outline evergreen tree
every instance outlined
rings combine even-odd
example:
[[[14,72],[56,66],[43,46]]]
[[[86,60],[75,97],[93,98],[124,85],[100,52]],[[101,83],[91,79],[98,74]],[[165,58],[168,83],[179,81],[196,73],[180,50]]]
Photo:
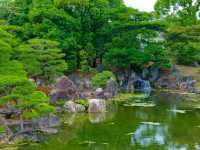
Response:
[[[67,64],[63,59],[64,55],[65,56],[62,52],[62,50],[58,48],[59,44],[58,42],[44,39],[31,39],[25,44],[21,45],[16,49],[15,54],[16,59],[20,60],[24,65],[25,69],[28,73],[28,75],[37,81],[39,80],[46,85],[48,85],[54,82],[57,77],[62,76],[63,72],[67,71]]]
[[[32,119],[32,118],[40,116],[50,112],[54,110],[54,108],[53,107],[49,105],[49,99],[44,93],[37,91],[36,86],[33,81],[32,81],[27,78],[27,74],[22,64],[18,61],[11,59],[12,53],[13,53],[13,49],[11,45],[7,42],[8,40],[11,44],[14,37],[14,36],[1,29],[0,31],[0,35],[5,35],[0,37],[0,92],[0,103],[4,108],[12,110],[15,109],[18,111],[19,117],[21,121],[20,122],[21,130],[25,129],[24,128],[23,125],[24,119]]]

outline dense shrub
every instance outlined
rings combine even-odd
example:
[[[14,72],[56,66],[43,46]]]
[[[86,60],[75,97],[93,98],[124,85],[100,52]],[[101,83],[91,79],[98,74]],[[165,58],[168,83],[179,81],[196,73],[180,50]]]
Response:
[[[111,77],[115,79],[115,77],[113,73],[109,71],[104,71],[101,73],[99,73],[95,75],[92,79],[92,84],[94,87],[98,87],[105,88],[105,87],[107,83],[107,82]]]

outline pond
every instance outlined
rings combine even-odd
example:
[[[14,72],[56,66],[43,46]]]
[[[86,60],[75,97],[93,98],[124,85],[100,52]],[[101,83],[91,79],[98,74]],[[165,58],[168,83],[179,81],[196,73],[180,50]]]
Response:
[[[131,99],[127,102],[114,102],[109,105],[109,112],[98,114],[65,114],[64,119],[65,123],[57,135],[46,137],[45,141],[39,144],[30,143],[17,147],[21,150],[131,150],[135,149],[142,150],[190,150],[200,150],[200,110],[193,107],[193,96],[188,96],[179,94],[161,93],[155,93],[142,101],[152,105],[128,105],[127,103],[135,102],[136,101]]]

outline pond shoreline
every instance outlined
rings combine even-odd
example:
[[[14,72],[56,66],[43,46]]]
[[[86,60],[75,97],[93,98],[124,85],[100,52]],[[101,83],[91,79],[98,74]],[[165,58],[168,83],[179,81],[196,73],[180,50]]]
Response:
[[[19,135],[23,134],[28,135],[29,135],[28,139],[31,140],[32,138],[33,142],[41,142],[35,137],[31,135],[35,132],[36,133],[43,132],[45,136],[46,135],[49,135],[58,134],[59,130],[59,129],[63,124],[62,117],[59,116],[63,115],[63,112],[65,111],[59,111],[56,113],[58,117],[59,123],[54,125],[49,128],[47,127],[40,130],[40,129],[33,130],[31,129],[27,129],[23,131],[25,132],[18,133],[15,135],[14,135],[9,139],[7,138],[4,140],[2,140],[1,145],[9,144],[14,145],[16,145],[18,142],[21,143],[25,137],[23,138]],[[145,94],[140,93],[132,94],[134,93],[129,93],[123,94],[125,93],[120,93],[112,99],[106,100],[106,103],[111,103],[115,102],[122,103],[127,103],[122,105],[124,106],[135,107],[155,107],[154,105],[146,103],[146,101],[144,104],[145,98],[146,100],[149,96]],[[157,90],[156,93],[164,93],[169,95],[172,94],[176,94],[180,95],[189,96],[191,99],[191,96],[197,98],[199,97],[199,101],[200,100],[200,96],[194,93],[181,92],[177,90]],[[69,114],[78,114],[82,112],[70,112],[68,111]],[[13,138],[16,136],[20,136],[19,137],[19,139],[17,139],[16,138],[14,143],[11,139],[15,139]],[[175,111],[172,112],[174,112],[181,113],[182,111],[183,110],[179,110]],[[128,103],[128,102],[131,98],[132,100],[130,101],[135,103],[129,104]],[[100,113],[100,114],[105,112],[107,111],[103,111],[98,113]],[[84,111],[84,112],[81,113],[87,114],[88,114],[88,113]],[[184,113],[186,112],[183,109]],[[90,115],[92,112],[89,112]],[[23,139],[20,140],[19,140],[21,138]],[[152,91],[155,92],[155,90]],[[191,101],[193,101],[192,98]],[[197,101],[198,100],[194,101],[197,102]],[[44,124],[45,126],[45,121]],[[127,109],[126,107],[125,109]],[[56,117],[55,115],[54,117]],[[16,122],[15,124],[17,124]]]
[[[187,114],[193,114],[194,112],[198,113],[199,111],[196,109],[191,107],[190,103],[194,100],[188,98],[193,98],[194,94],[189,94],[187,99],[185,95],[180,94],[180,95],[175,92],[170,93],[166,92],[156,92],[158,93],[153,93],[151,97],[147,97],[143,94],[129,94],[121,95],[121,100],[114,99],[107,101],[110,108],[104,113],[72,113],[60,114],[62,119],[63,120],[60,126],[57,126],[59,132],[54,135],[52,134],[44,134],[44,137],[49,137],[45,140],[45,139],[35,145],[29,146],[37,148],[37,145],[41,145],[45,146],[46,140],[53,142],[57,136],[65,136],[69,131],[71,135],[72,134],[79,134],[77,133],[85,134],[85,132],[89,132],[89,137],[93,132],[98,135],[100,131],[95,133],[92,126],[100,127],[96,130],[104,131],[104,127],[111,129],[111,127],[121,126],[124,131],[123,136],[128,137],[133,137],[137,138],[137,142],[141,142],[142,139],[139,140],[137,135],[141,127],[143,131],[147,127],[155,128],[156,130],[163,126],[164,122],[167,122],[166,118],[159,121],[160,117],[166,114],[173,116],[177,116],[187,118]],[[147,114],[153,117],[147,118],[143,117],[136,113],[135,115],[140,118],[142,117],[137,124],[139,125],[138,129],[136,128],[134,132],[129,129],[124,128],[126,124],[122,123],[125,122],[131,125],[134,120],[136,121],[139,119],[130,120],[131,112],[134,111]],[[99,141],[93,140],[96,138],[92,136],[94,139],[90,139],[84,138],[77,143],[76,140],[74,141],[77,145],[77,147],[86,147],[90,145],[93,147],[101,147]],[[27,143],[29,141],[24,141],[24,144],[19,141],[19,146],[16,142],[9,146],[12,146],[28,148],[29,147]],[[182,107],[174,109],[173,107],[165,108],[166,103],[177,105],[178,101]],[[156,106],[151,107],[147,105],[144,105],[144,102],[152,103],[152,97],[155,100]],[[114,119],[121,113],[123,114],[122,118],[118,121]],[[155,115],[158,108],[160,109],[161,116]],[[126,122],[123,117],[127,115],[129,116],[130,124],[127,119]],[[90,128],[92,128],[92,132],[87,128],[83,130],[84,124]],[[72,142],[68,147],[72,149],[75,145]],[[169,100],[164,98],[162,96],[168,95],[168,97],[172,101],[167,101]],[[69,142],[75,138],[76,136],[69,137]],[[180,99],[181,97],[181,101],[173,99],[174,96]],[[109,147],[112,147],[109,142],[110,141],[105,141],[105,143],[109,143]],[[197,131],[198,127],[194,128],[194,126],[192,130]],[[131,106],[127,107],[123,104],[128,104]],[[195,98],[200,98],[197,94]],[[132,105],[136,103],[142,105]],[[108,136],[113,136],[110,132]],[[194,109],[193,111],[189,111],[189,109]],[[123,140],[120,142],[129,142]],[[159,147],[159,141],[156,141],[158,145]],[[65,148],[64,145],[59,147]],[[162,97],[162,100],[159,100],[159,98]],[[115,103],[118,103],[116,108]],[[65,131],[61,128],[67,129]],[[199,125],[195,122],[196,126]],[[123,96],[126,99],[122,99]],[[158,99],[160,102],[156,102]],[[164,126],[162,130],[165,130]],[[76,133],[73,133],[75,129]],[[64,135],[62,132],[66,132]],[[119,134],[122,135],[121,131]],[[183,104],[186,103],[186,106]],[[186,124],[189,125],[189,122]],[[160,108],[162,105],[162,109]],[[53,138],[51,141],[51,137]]]

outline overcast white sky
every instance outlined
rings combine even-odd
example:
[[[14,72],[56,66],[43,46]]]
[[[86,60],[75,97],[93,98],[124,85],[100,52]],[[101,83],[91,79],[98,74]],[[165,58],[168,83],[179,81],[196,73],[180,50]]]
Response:
[[[142,11],[147,11],[148,12],[153,11],[153,9],[154,5],[157,0],[124,0],[124,1],[127,6],[132,6],[130,7],[136,8]]]

